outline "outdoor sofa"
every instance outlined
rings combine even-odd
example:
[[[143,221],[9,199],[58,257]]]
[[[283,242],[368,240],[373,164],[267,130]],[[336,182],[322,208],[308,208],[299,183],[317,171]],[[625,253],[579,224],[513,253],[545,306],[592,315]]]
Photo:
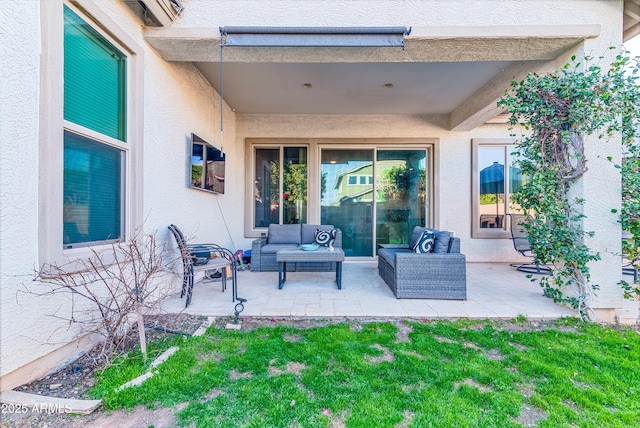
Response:
[[[450,232],[420,227],[414,227],[409,244],[403,245],[382,245],[378,252],[378,266],[379,274],[397,298],[420,298],[466,300],[466,260],[464,254],[460,254],[460,239],[452,236]],[[425,230],[429,230],[435,233],[435,239],[432,252],[424,253],[416,253],[413,249]]]
[[[276,254],[279,250],[296,248],[303,244],[310,244],[314,243],[315,239],[316,230],[327,231],[336,230],[335,240],[333,243],[333,248],[342,248],[342,231],[331,225],[293,224],[270,224],[268,228],[268,233],[267,237],[254,240],[252,244],[251,257],[251,271],[278,271],[278,263],[276,260]],[[301,263],[292,262],[287,264],[287,271],[336,271],[336,266],[335,262]]]

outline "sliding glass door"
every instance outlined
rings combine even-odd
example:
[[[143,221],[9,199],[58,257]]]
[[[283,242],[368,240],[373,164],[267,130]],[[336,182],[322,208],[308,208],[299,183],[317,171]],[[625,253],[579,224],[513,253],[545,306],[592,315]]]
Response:
[[[343,248],[347,256],[372,257],[376,251],[377,244],[386,244],[407,243],[414,227],[427,225],[428,198],[427,185],[427,151],[423,149],[419,150],[399,149],[322,149],[321,154],[321,224],[332,224],[343,231]]]
[[[376,240],[377,244],[393,244],[408,243],[412,231],[415,226],[424,226],[426,222],[426,152],[422,150],[378,150],[376,154]]]
[[[342,230],[343,248],[346,256],[373,256],[373,149],[367,149],[341,150],[327,149],[322,151],[321,160],[321,224],[331,224]]]

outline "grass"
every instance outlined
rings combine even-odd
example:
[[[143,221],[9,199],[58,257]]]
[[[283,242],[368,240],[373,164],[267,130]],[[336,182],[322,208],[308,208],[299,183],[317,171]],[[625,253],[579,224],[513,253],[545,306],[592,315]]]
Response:
[[[103,372],[91,394],[104,399],[107,408],[131,408],[137,406],[178,406],[177,421],[182,426],[212,427],[516,427],[521,426],[640,427],[640,334],[630,329],[620,330],[570,319],[536,325],[519,318],[512,321],[410,321],[330,324],[311,328],[299,328],[275,323],[249,331],[238,331],[210,328],[204,336],[186,339],[176,338],[155,344],[152,351],[157,353],[177,343],[181,349],[158,368],[158,373],[141,386],[117,392],[116,387],[145,371],[140,355],[133,355]]]

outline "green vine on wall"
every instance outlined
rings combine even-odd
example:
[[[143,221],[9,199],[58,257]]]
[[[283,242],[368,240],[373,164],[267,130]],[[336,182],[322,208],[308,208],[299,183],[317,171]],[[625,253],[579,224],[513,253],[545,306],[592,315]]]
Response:
[[[587,56],[584,63],[577,62],[575,56],[561,70],[542,76],[532,73],[520,82],[512,81],[510,91],[497,103],[509,112],[511,125],[520,125],[526,132],[519,141],[516,151],[522,176],[529,178],[513,196],[514,201],[531,217],[524,227],[528,234],[537,263],[554,265],[554,275],[540,279],[541,286],[555,301],[572,305],[585,318],[594,319],[595,315],[589,305],[597,285],[590,282],[589,263],[600,259],[599,254],[592,252],[585,242],[594,232],[583,230],[582,199],[571,196],[571,187],[588,170],[584,150],[584,139],[587,135],[603,139],[621,135],[625,161],[620,165],[614,164],[622,173],[623,198],[620,219],[623,229],[632,233],[631,243],[623,248],[627,255],[640,243],[640,226],[637,221],[640,205],[638,125],[640,106],[640,89],[637,84],[639,65],[638,58],[631,59],[625,51],[616,56],[607,69],[603,69]],[[575,291],[568,295],[567,290]]]

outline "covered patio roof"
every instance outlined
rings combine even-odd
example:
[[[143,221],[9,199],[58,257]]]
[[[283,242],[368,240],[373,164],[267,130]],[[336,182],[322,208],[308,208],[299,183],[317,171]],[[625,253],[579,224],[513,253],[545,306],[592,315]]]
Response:
[[[225,47],[223,55],[224,100],[237,114],[293,114],[342,115],[397,114],[423,116],[446,116],[450,130],[462,131],[471,129],[493,119],[503,112],[495,105],[512,79],[522,78],[530,71],[544,72],[556,69],[555,59],[587,39],[600,36],[600,24],[555,26],[549,25],[474,27],[465,26],[444,27],[412,27],[410,35],[405,36],[404,47]],[[220,87],[220,30],[216,28],[172,28],[146,29],[146,39],[165,60],[194,62],[207,80],[219,91]]]

